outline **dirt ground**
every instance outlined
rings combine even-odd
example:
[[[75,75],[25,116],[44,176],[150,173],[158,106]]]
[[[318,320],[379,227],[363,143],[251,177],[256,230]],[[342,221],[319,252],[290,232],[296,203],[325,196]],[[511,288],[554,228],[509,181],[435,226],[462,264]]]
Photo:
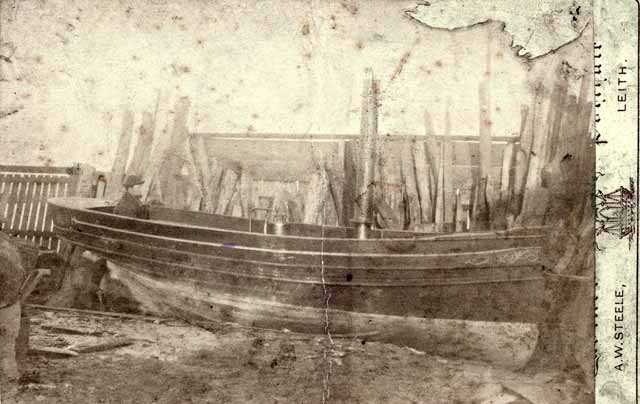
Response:
[[[440,404],[483,403],[584,404],[593,400],[583,385],[557,374],[533,371],[513,372],[483,364],[434,356],[409,348],[358,339],[330,339],[325,336],[308,336],[286,332],[265,331],[224,324],[205,329],[174,320],[123,319],[92,315],[31,309],[31,347],[73,347],[126,337],[133,343],[128,346],[64,358],[46,354],[31,354],[16,395],[12,398],[3,393],[2,403],[86,404],[91,403],[346,403],[419,403]]]

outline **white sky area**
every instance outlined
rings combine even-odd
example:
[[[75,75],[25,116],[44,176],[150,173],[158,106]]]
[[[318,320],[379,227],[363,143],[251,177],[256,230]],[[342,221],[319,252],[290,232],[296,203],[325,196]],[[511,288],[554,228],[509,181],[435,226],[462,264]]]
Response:
[[[530,66],[509,47],[513,38],[496,23],[452,32],[428,28],[407,17],[404,12],[416,3],[397,1],[340,2],[318,1],[246,2],[164,1],[130,2],[124,1],[70,0],[21,1],[17,13],[2,2],[2,49],[15,48],[11,64],[3,63],[0,87],[0,110],[17,107],[20,111],[0,121],[1,163],[66,165],[76,162],[88,162],[100,169],[109,169],[114,157],[124,108],[133,108],[138,126],[143,110],[154,110],[158,92],[163,93],[169,108],[180,95],[190,97],[189,129],[194,132],[333,134],[355,134],[359,132],[361,98],[364,69],[371,66],[381,85],[379,131],[383,134],[424,134],[424,110],[430,112],[436,133],[443,133],[445,110],[450,102],[452,134],[473,135],[478,133],[478,85],[486,76],[488,59],[491,66],[490,85],[493,133],[500,136],[518,133],[521,105],[532,103],[527,80]]]

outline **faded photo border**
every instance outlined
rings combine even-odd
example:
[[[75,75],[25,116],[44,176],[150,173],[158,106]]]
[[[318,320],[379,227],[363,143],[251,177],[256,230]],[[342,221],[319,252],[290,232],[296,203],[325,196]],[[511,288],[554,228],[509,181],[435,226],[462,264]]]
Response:
[[[637,184],[639,171],[638,154],[638,35],[639,3],[631,1],[603,0],[594,2],[594,139],[597,157],[595,186],[596,240],[596,362],[595,388],[596,404],[638,403],[638,268],[637,212],[638,200]],[[616,199],[615,215],[611,215],[612,199]]]
[[[53,62],[46,61],[32,49],[22,45],[15,58],[16,48],[10,43],[31,34],[28,26],[10,25],[20,14],[35,13],[33,4],[19,0],[0,0],[0,20],[11,22],[0,29],[1,67],[0,118],[10,117],[0,123],[0,164],[33,164],[56,165],[69,163],[65,159],[95,164],[102,170],[109,170],[119,147],[115,135],[123,104],[131,114],[130,129],[134,127],[133,110],[139,120],[141,110],[155,105],[155,116],[160,108],[159,129],[173,125],[171,103],[181,95],[201,96],[206,100],[194,108],[190,124],[186,124],[190,102],[184,97],[184,134],[211,135],[210,130],[233,133],[241,132],[248,137],[262,133],[303,133],[312,137],[314,133],[357,133],[359,78],[360,66],[331,66],[327,60],[340,60],[341,52],[358,55],[368,44],[366,39],[352,45],[330,43],[332,37],[319,35],[305,22],[299,30],[303,40],[299,50],[286,49],[286,43],[280,50],[283,59],[302,52],[302,65],[307,65],[312,84],[284,88],[279,82],[293,82],[305,76],[281,62],[280,77],[264,80],[251,72],[256,67],[243,58],[246,51],[229,39],[219,48],[238,59],[230,62],[225,58],[209,62],[209,67],[237,63],[250,80],[241,79],[235,84],[224,83],[223,88],[205,88],[199,80],[211,73],[197,66],[197,53],[185,52],[185,58],[196,63],[196,69],[188,64],[164,66],[168,73],[138,63],[138,56],[129,57],[128,52],[140,52],[144,60],[144,49],[126,49],[114,57],[113,66],[83,65],[96,50],[88,43]],[[592,107],[591,122],[581,121],[589,129],[592,146],[595,151],[595,175],[579,185],[586,189],[584,203],[593,189],[593,204],[586,208],[585,218],[594,218],[594,234],[589,231],[589,246],[595,240],[590,263],[595,260],[595,276],[591,267],[587,276],[566,275],[567,283],[589,277],[589,305],[595,292],[594,319],[589,317],[588,331],[572,324],[567,325],[580,341],[576,350],[584,350],[595,365],[593,383],[589,385],[597,404],[638,403],[638,280],[639,276],[638,221],[640,166],[640,98],[638,93],[640,58],[639,52],[640,2],[628,0],[498,0],[487,6],[482,0],[420,1],[398,1],[407,11],[384,24],[391,27],[400,17],[437,32],[448,31],[463,35],[462,41],[479,40],[467,29],[488,23],[490,35],[502,23],[501,32],[494,40],[502,46],[505,37],[512,41],[507,46],[526,62],[541,61],[526,70],[518,71],[523,82],[542,80],[551,68],[552,62],[544,62],[544,56],[567,52],[567,58],[593,55],[593,71],[587,59],[583,66],[567,66],[573,92],[578,93],[577,77],[587,77],[582,83],[592,79],[593,88]],[[430,88],[423,83],[417,85],[409,79],[413,68],[406,62],[420,56],[420,34],[413,43],[407,29],[389,45],[380,33],[373,35],[374,48],[367,62],[375,60],[389,83],[394,82],[383,103],[390,116],[403,117],[381,125],[382,132],[413,133],[424,122],[422,111],[429,98],[419,92],[425,87],[434,93],[447,86],[446,81],[458,81],[460,87],[469,82],[469,69],[443,67],[440,60],[434,63],[444,77],[442,87]],[[453,112],[453,122],[460,122],[457,132],[475,128],[477,121],[466,119],[483,106],[470,103],[466,108]],[[517,126],[518,105],[512,103],[501,117],[494,117],[495,133]],[[506,74],[508,65],[498,77],[501,83],[493,98],[512,100],[519,86],[504,83],[514,78]],[[121,73],[124,78],[112,81],[112,88],[98,84],[89,76],[81,82],[80,73],[85,69],[112,79]],[[448,132],[450,98],[445,104],[443,96],[442,107],[436,110],[436,122],[446,122],[434,132]],[[168,48],[163,63],[169,65],[178,44],[164,31],[154,46],[166,39]],[[67,31],[52,39],[67,44],[70,37],[81,36],[73,25],[60,21]],[[452,50],[454,61],[482,51],[483,44],[469,44],[470,50]],[[287,91],[303,99],[291,110],[272,100],[288,97]],[[34,65],[31,80],[24,81],[19,69],[25,59]],[[161,10],[175,4],[170,0],[148,0],[140,3]],[[393,71],[380,55],[392,52],[400,60]],[[269,106],[250,114],[235,105],[248,105],[252,102]],[[272,37],[263,40],[278,43],[279,34],[286,39],[292,33],[268,29]],[[69,65],[75,78],[64,69],[44,72],[48,65]],[[18,94],[30,86],[39,89],[37,98],[27,93],[22,99]],[[344,13],[355,14],[348,1],[339,1]],[[114,3],[103,8],[118,8],[129,17],[124,1],[118,6]],[[301,0],[292,15],[304,14],[305,3]],[[170,88],[168,94],[156,90],[157,81]],[[435,45],[436,53],[448,51],[446,43]],[[576,306],[586,303],[567,296],[565,300]],[[60,10],[71,15],[73,10],[53,1]],[[257,2],[266,10],[276,10],[278,6]],[[160,31],[148,18],[148,32]],[[212,96],[223,92],[236,93],[234,102],[229,102],[229,94]],[[380,1],[390,10],[396,11],[397,5]],[[153,164],[160,165],[161,155],[156,153]],[[567,44],[575,44],[579,51],[565,49]],[[593,162],[594,155],[576,158]],[[186,29],[187,23],[177,19],[175,23]],[[333,81],[334,88],[325,88],[325,81]],[[251,86],[260,87],[262,92],[246,90]],[[579,313],[592,313],[586,304]],[[574,294],[584,293],[570,288],[562,289]],[[226,114],[232,103],[236,114]],[[197,39],[197,46],[204,47],[205,40]],[[182,80],[181,88],[168,86]],[[140,74],[139,83],[132,79],[134,73]],[[589,94],[589,84],[579,89]],[[261,57],[266,60],[272,56],[266,51]],[[130,155],[127,148],[123,170]],[[595,326],[595,342],[592,333],[591,320]],[[263,88],[261,81],[273,81]],[[62,104],[68,98],[77,103]],[[339,109],[350,111],[338,116]],[[40,23],[33,16],[30,23]],[[593,50],[588,47],[592,36]],[[18,133],[31,133],[30,138]],[[320,43],[314,50],[313,41]]]

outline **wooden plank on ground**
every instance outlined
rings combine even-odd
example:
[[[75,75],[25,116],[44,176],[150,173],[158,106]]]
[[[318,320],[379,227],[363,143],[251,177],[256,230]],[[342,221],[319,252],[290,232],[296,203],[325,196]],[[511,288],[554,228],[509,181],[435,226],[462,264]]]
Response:
[[[85,342],[87,343],[79,343],[72,345],[69,349],[75,352],[80,353],[84,353],[99,352],[107,350],[114,349],[131,345],[135,342],[133,339],[125,337],[115,337],[108,339],[102,339],[97,342],[93,343]]]
[[[69,349],[65,348],[48,347],[44,347],[35,345],[31,345],[28,350],[29,355],[34,355],[45,356],[55,358],[68,358],[78,356],[78,353]]]

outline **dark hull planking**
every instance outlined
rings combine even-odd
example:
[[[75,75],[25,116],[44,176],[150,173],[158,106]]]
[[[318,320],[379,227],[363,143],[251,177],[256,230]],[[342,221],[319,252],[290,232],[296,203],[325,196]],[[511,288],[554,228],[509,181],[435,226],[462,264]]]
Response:
[[[110,207],[97,200],[66,198],[50,200],[56,233],[64,240],[104,256],[122,268],[159,301],[165,300],[165,305],[200,318],[213,318],[270,328],[284,328],[304,332],[323,332],[325,325],[322,320],[327,302],[334,313],[330,329],[337,333],[375,332],[375,322],[368,317],[380,315],[400,319],[454,319],[479,321],[536,323],[540,320],[544,285],[542,263],[542,230],[531,229],[508,233],[467,233],[438,236],[407,232],[372,233],[372,240],[351,239],[350,229],[290,224],[287,237],[262,233],[263,222],[253,221],[250,233],[248,220],[159,208],[151,211],[152,220],[131,219],[109,213]],[[177,285],[189,285],[193,293],[187,291]],[[175,296],[170,292],[175,285]]]

